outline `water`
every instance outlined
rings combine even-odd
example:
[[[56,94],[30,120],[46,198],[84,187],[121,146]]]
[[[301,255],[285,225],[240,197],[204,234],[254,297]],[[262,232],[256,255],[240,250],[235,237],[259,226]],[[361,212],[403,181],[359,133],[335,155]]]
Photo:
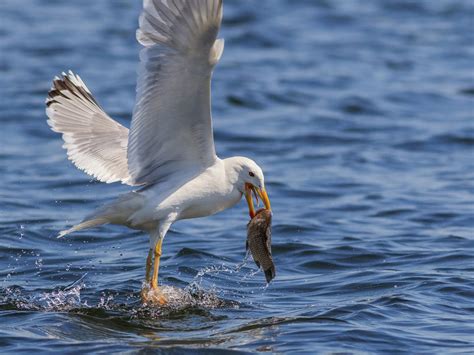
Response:
[[[175,295],[175,302],[164,308],[142,306],[139,296],[148,244],[146,235],[112,226],[86,231],[57,241],[56,232],[78,221],[96,207],[128,189],[124,186],[97,184],[67,162],[60,138],[45,125],[44,100],[53,76],[69,68],[80,74],[108,113],[128,125],[133,104],[138,45],[134,37],[140,1],[77,1],[25,0],[0,1],[0,117],[1,121],[0,184],[0,348],[2,352],[61,351],[129,352],[168,348],[178,352],[192,349],[206,353],[227,349],[245,352],[378,352],[453,353],[474,351],[474,204],[474,60],[473,3],[468,0],[409,1],[299,0],[226,1],[223,31],[227,47],[213,79],[213,99],[217,148],[221,156],[248,155],[263,165],[274,212],[273,247],[278,276],[269,287],[251,261],[245,262],[246,203],[213,217],[175,224],[165,241],[160,280]]]

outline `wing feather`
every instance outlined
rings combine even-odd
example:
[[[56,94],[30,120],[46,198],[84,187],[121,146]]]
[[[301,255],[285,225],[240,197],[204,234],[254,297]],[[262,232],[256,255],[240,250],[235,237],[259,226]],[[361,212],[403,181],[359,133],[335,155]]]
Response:
[[[216,40],[222,18],[222,0],[144,0],[144,8],[140,17],[137,39],[144,47],[140,54],[140,64],[138,73],[137,96],[128,143],[128,168],[134,184],[152,184],[166,179],[177,173],[198,172],[213,164],[216,158],[213,137],[211,113],[210,82],[213,68],[221,56],[223,48],[223,40]]]
[[[56,77],[46,100],[48,123],[54,132],[61,133],[65,143],[63,147],[67,150],[68,158],[80,169],[101,181],[109,183],[121,181],[126,184],[132,184],[127,165],[127,151],[128,129],[108,116],[101,108],[79,76],[69,72],[69,74],[63,74],[62,78]]]

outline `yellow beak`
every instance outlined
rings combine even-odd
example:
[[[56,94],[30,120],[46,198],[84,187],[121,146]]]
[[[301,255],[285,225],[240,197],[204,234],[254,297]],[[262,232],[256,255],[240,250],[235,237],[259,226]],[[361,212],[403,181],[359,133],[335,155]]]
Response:
[[[258,188],[248,183],[245,186],[245,198],[246,198],[249,210],[249,214],[250,218],[251,218],[255,217],[256,213],[253,201],[252,191],[253,192],[258,202],[258,196],[263,202],[266,210],[271,210],[271,206],[269,198],[265,189],[263,188]]]

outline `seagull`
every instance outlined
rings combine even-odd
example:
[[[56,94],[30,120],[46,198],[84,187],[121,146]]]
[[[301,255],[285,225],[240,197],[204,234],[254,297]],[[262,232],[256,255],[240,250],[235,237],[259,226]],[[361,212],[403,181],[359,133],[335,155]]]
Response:
[[[223,54],[224,39],[217,39],[223,16],[223,0],[144,0],[136,37],[141,46],[135,102],[130,130],[107,115],[79,76],[70,71],[55,78],[46,100],[47,121],[52,130],[61,134],[68,157],[76,166],[99,181],[107,183],[121,182],[136,189],[119,196],[113,201],[97,209],[78,224],[59,233],[59,237],[81,230],[108,224],[121,225],[148,233],[150,238],[150,247],[146,263],[145,281],[151,290],[158,290],[158,273],[163,240],[171,225],[179,220],[209,216],[234,206],[245,196],[251,219],[255,216],[254,200],[262,200],[266,209],[271,210],[270,201],[266,191],[262,169],[251,159],[239,156],[222,159],[215,154],[211,110],[211,79],[214,68]]]

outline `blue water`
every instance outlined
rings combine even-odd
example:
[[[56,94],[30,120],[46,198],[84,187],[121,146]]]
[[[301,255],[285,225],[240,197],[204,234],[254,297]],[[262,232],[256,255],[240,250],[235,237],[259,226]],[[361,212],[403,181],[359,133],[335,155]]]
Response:
[[[263,166],[274,211],[273,250],[278,275],[269,288],[251,260],[245,261],[246,202],[217,216],[175,224],[165,240],[160,282],[182,289],[173,305],[162,308],[141,305],[139,296],[148,246],[148,236],[113,225],[79,233],[62,240],[54,238],[58,231],[76,222],[99,205],[128,190],[125,186],[97,184],[67,161],[60,137],[48,129],[43,104],[53,76],[69,68],[80,74],[108,113],[128,126],[134,100],[138,47],[134,35],[141,1],[117,0],[94,1],[0,0],[0,290],[0,352],[62,351],[133,352],[141,350],[214,351],[339,353],[458,353],[474,351],[474,4],[471,0],[298,0],[226,1],[222,36],[226,38],[226,50],[213,78],[213,100],[216,144],[220,156],[247,155]]]

